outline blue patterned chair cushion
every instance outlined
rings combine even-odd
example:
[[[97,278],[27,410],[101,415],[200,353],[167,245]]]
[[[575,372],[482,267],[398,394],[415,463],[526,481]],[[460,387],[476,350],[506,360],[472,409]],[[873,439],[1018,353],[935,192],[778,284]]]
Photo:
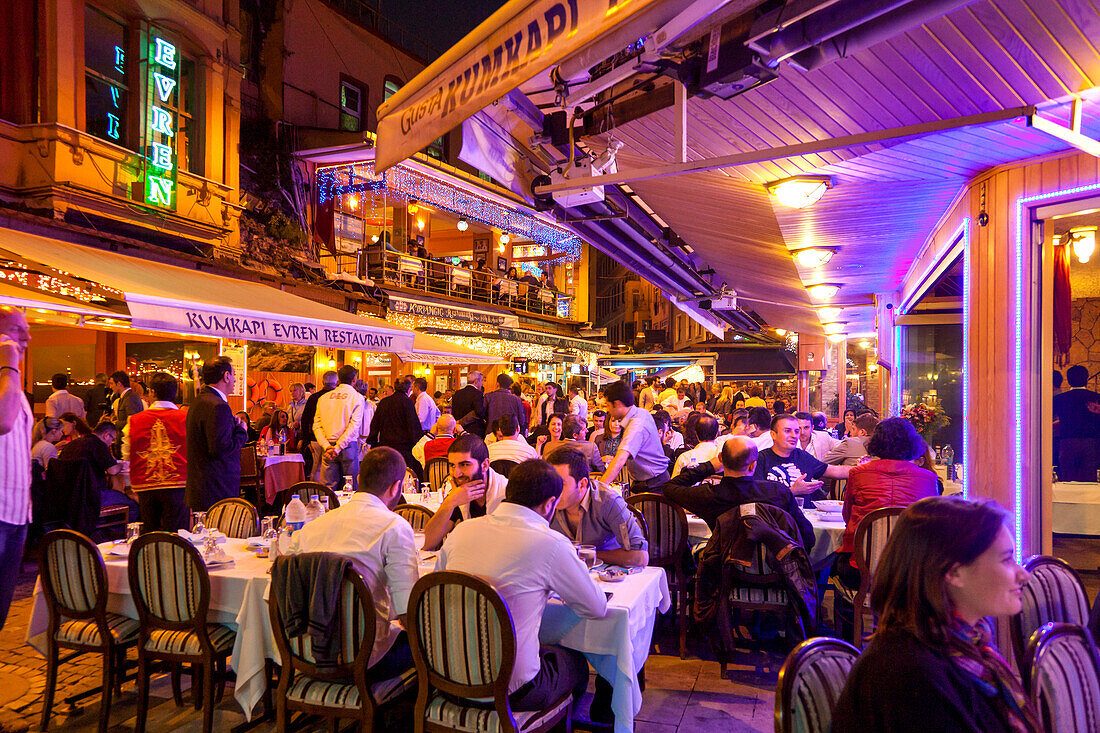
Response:
[[[487,709],[481,706],[463,705],[441,695],[436,695],[428,704],[425,714],[425,721],[465,733],[499,733],[501,728],[498,714],[495,709]],[[512,712],[517,731],[525,731],[539,726],[568,708],[571,702],[571,696],[566,696],[557,706],[545,711],[521,712]]]
[[[155,629],[150,632],[150,636],[144,648],[148,651],[173,654],[182,654],[197,655],[201,653],[201,649],[198,637],[194,632],[187,630],[173,630]],[[236,631],[226,626],[218,624],[207,624],[207,632],[215,652],[221,652],[231,648],[236,638]]]
[[[337,681],[320,680],[301,673],[297,673],[287,692],[287,700],[311,705],[350,710],[359,710],[361,706],[359,690],[356,685]],[[413,686],[416,681],[416,668],[410,668],[407,672],[396,677],[376,682],[371,685],[370,692],[376,703],[381,705],[398,696]]]
[[[71,620],[62,622],[55,637],[59,641],[75,644],[100,646],[104,644],[95,620],[89,619],[85,620]],[[112,613],[107,613],[108,630],[115,643],[126,643],[137,638],[139,625],[138,620]]]

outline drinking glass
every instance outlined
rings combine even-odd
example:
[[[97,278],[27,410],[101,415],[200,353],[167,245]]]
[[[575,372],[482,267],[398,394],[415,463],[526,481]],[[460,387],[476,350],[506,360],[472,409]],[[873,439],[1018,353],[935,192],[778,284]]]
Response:
[[[139,537],[142,525],[142,522],[132,522],[127,524],[127,532],[126,541],[128,545]]]
[[[206,530],[205,524],[206,516],[206,512],[197,511],[192,514],[192,522],[191,533],[200,536],[205,536]]]
[[[273,516],[266,516],[262,518],[261,529],[261,537],[266,540],[270,540],[274,535],[274,528],[277,517]]]
[[[801,509],[803,509],[805,504],[805,497],[801,496],[796,496],[795,498],[797,506]]]
[[[596,565],[596,547],[591,545],[580,545],[577,551],[580,558],[585,564],[590,571]]]
[[[218,551],[217,540],[213,534],[208,534],[204,537],[203,552],[204,561],[208,562],[216,556]]]

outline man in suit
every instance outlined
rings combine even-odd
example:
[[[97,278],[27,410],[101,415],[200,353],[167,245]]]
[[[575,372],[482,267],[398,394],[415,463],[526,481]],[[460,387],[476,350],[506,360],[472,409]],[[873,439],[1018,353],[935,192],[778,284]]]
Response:
[[[452,414],[462,429],[484,439],[486,430],[486,413],[483,390],[483,374],[479,371],[473,371],[468,373],[466,386],[455,393],[452,402]]]
[[[247,429],[229,407],[226,395],[233,391],[235,380],[234,368],[229,357],[219,356],[205,362],[202,369],[204,388],[200,390],[188,411],[186,421],[187,463],[186,502],[191,511],[205,511],[218,500],[240,496],[241,447],[247,442]]]
[[[138,395],[130,389],[130,381],[127,372],[119,370],[111,374],[108,380],[108,386],[116,397],[114,409],[114,421],[116,428],[116,446],[120,447],[123,433],[129,417],[144,410],[144,404]]]
[[[423,432],[412,400],[409,396],[412,381],[404,376],[394,384],[394,393],[380,401],[372,421],[367,441],[373,447],[386,446],[397,450],[405,459],[407,467],[412,468],[419,478],[423,480],[423,467],[412,453],[412,449],[422,436]]]

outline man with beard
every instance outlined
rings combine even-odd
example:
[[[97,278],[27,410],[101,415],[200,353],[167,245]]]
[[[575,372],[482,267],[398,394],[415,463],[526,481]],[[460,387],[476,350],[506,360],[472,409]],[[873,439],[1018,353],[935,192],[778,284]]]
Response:
[[[484,442],[476,436],[466,433],[456,438],[449,446],[447,456],[450,467],[449,488],[444,486],[445,498],[440,507],[424,527],[425,542],[423,547],[427,550],[438,549],[447,535],[458,522],[492,513],[504,498],[507,483],[507,479],[490,468],[488,449]]]

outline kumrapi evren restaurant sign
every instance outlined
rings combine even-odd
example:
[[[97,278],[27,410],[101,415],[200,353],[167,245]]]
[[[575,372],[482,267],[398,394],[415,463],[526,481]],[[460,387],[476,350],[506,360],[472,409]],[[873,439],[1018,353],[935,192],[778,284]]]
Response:
[[[379,107],[376,169],[380,171],[407,158],[478,111],[540,72],[572,55],[630,16],[663,0],[539,0],[524,2],[512,1],[498,11],[458,44]]]

